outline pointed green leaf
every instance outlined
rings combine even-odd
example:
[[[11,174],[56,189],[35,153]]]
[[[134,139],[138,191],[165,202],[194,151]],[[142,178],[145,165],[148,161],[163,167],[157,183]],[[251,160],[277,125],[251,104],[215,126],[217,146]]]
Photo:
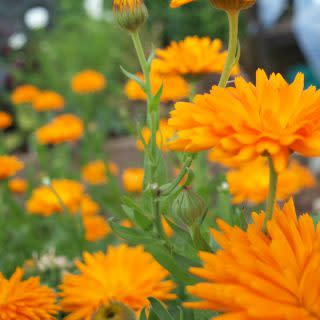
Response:
[[[160,320],[175,320],[170,314],[164,306],[160,301],[152,297],[147,299],[151,302],[151,309],[153,310]]]

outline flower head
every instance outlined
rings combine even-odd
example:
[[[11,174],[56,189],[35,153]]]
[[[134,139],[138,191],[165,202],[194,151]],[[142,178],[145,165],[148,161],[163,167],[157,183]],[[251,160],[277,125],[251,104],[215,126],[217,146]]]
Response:
[[[277,206],[272,220],[268,222],[266,235],[262,230],[264,219],[264,213],[260,214],[252,213],[253,222],[245,232],[238,227],[231,227],[219,219],[218,224],[221,232],[214,230],[212,232],[215,239],[221,247],[215,254],[201,252],[200,257],[204,264],[203,268],[192,268],[191,272],[198,277],[203,278],[204,282],[187,288],[188,292],[203,301],[185,303],[189,307],[217,311],[224,314],[214,319],[246,319],[250,320],[261,319],[303,319],[307,320],[316,319],[320,312],[320,276],[318,271],[320,266],[320,224],[315,228],[312,219],[307,213],[297,218],[294,206],[292,199],[283,207],[283,211]]]
[[[11,100],[13,104],[17,105],[31,103],[33,100],[40,92],[38,88],[32,85],[21,85],[14,90],[11,95]]]
[[[74,76],[72,80],[71,85],[73,91],[79,94],[84,94],[97,92],[101,91],[106,87],[107,83],[107,82],[103,74],[93,70],[85,70],[83,71],[78,73]]]
[[[124,188],[127,192],[133,193],[137,193],[142,192],[143,187],[144,171],[142,168],[127,168],[123,173],[122,177],[122,181]]]
[[[292,84],[288,84],[280,74],[272,74],[269,79],[263,70],[258,69],[257,74],[256,85],[246,82],[241,76],[235,79],[235,88],[223,88],[213,87],[211,94],[197,95],[192,103],[177,103],[168,123],[177,131],[178,139],[171,144],[170,148],[177,150],[185,150],[193,152],[214,148],[214,158],[224,162],[233,162],[242,164],[263,155],[269,154],[272,158],[277,172],[282,171],[287,166],[289,155],[295,151],[305,156],[315,156],[320,155],[320,91],[312,87],[304,90],[304,78],[302,74],[298,74]]]
[[[67,319],[79,320],[88,319],[102,306],[108,307],[113,302],[123,303],[137,312],[148,305],[147,297],[154,297],[162,301],[174,299],[175,295],[171,292],[175,286],[173,282],[164,279],[170,275],[163,267],[156,262],[150,254],[146,253],[142,247],[137,247],[131,248],[123,244],[117,247],[109,247],[106,254],[101,252],[93,254],[88,253],[84,253],[84,262],[77,262],[76,264],[80,272],[78,275],[67,274],[64,278],[61,288],[62,292],[62,299],[61,304],[64,311],[71,313]]]
[[[80,118],[71,114],[65,114],[56,117],[49,123],[40,128],[36,132],[36,136],[38,141],[42,144],[57,144],[65,142],[74,142],[78,140],[82,137],[84,131],[84,127],[83,122]]]
[[[12,117],[9,113],[1,111],[0,112],[0,129],[6,129],[12,125],[13,119],[12,121]]]
[[[14,178],[10,180],[8,184],[9,190],[13,193],[21,194],[22,193],[26,192],[26,191],[28,187],[28,183],[25,179],[21,178]]]
[[[39,112],[50,111],[56,111],[61,110],[64,108],[65,102],[63,97],[59,94],[53,91],[41,91],[32,101],[32,108],[37,111]]]
[[[256,1],[257,0],[210,0],[211,2],[216,8],[221,9],[228,12],[235,12],[246,9],[254,5]]]
[[[83,216],[93,216],[99,213],[100,209],[100,207],[98,203],[93,200],[90,196],[86,195],[84,195],[80,203],[80,211]]]
[[[58,310],[56,303],[56,296],[54,292],[46,286],[41,286],[39,277],[33,277],[26,280],[22,280],[23,273],[22,269],[17,268],[15,272],[10,279],[6,280],[0,272],[0,315],[2,320],[25,319],[39,319],[54,320]]]
[[[99,215],[89,215],[87,216],[83,216],[83,224],[85,232],[85,237],[87,241],[92,242],[93,242],[104,239],[107,235],[111,233],[111,231],[110,227],[105,218]]]
[[[230,170],[226,176],[230,190],[234,203],[240,203],[245,201],[249,201],[255,204],[264,202],[267,198],[269,186],[269,173],[268,162],[266,158],[261,157],[237,169]],[[277,200],[285,200],[304,189],[305,188],[309,188],[314,186],[316,182],[315,178],[309,169],[300,165],[297,161],[292,161],[284,171],[280,173],[278,178],[277,195]]]
[[[119,170],[117,165],[113,162],[110,162],[107,164],[101,160],[97,160],[90,162],[82,168],[82,176],[83,180],[89,184],[95,185],[99,185],[107,183],[108,179],[108,174],[117,175]]]
[[[181,75],[185,76],[189,75],[193,76],[210,73],[216,73],[220,74],[223,71],[227,56],[227,52],[223,50],[223,45],[221,39],[216,39],[212,40],[208,37],[200,38],[196,36],[190,36],[179,42],[173,41],[166,49],[156,49],[156,57],[153,62],[153,68],[154,72],[163,75]],[[239,68],[237,65],[233,70],[232,74],[234,75],[239,73]]]
[[[176,8],[191,2],[196,1],[194,0],[171,0],[170,5],[171,8]]]
[[[24,168],[24,163],[14,156],[5,155],[1,155],[3,156],[0,156],[0,180],[3,180],[13,176],[18,172]]]

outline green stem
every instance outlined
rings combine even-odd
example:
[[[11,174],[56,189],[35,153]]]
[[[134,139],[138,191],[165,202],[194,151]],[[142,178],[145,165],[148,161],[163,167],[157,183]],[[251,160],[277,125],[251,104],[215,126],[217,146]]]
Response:
[[[219,82],[219,87],[226,87],[228,81],[232,71],[232,69],[234,66],[235,59],[238,45],[238,32],[239,16],[239,12],[233,12],[231,13],[227,13],[228,17],[229,25],[229,37],[228,52],[227,59],[225,64],[224,69]]]
[[[276,171],[275,170],[273,162],[271,157],[269,156],[268,155],[269,169],[269,191],[266,206],[266,215],[264,223],[263,230],[266,231],[267,226],[267,222],[272,218],[274,210],[276,198],[277,187],[278,175]]]

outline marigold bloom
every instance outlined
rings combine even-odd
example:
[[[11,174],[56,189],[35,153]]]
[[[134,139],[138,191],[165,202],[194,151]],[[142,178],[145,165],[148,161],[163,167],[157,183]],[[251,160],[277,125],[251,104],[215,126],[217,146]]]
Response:
[[[14,178],[10,180],[8,184],[9,190],[13,193],[18,193],[18,194],[26,192],[26,191],[28,187],[28,183],[25,179],[19,178]]]
[[[14,156],[5,155],[1,155],[3,156],[0,156],[0,180],[3,180],[13,176],[18,172],[24,168],[24,163]]]
[[[78,320],[87,319],[91,319],[92,315],[102,306],[107,306],[112,302],[119,302],[128,306],[137,311],[148,305],[147,297],[153,297],[163,301],[168,300],[175,299],[176,296],[171,292],[175,286],[173,282],[164,279],[170,275],[163,267],[156,262],[150,254],[146,253],[141,246],[131,248],[124,244],[117,247],[109,247],[106,254],[101,252],[93,254],[87,252],[83,254],[84,263],[78,262],[76,264],[80,272],[78,275],[67,274],[64,278],[61,286],[62,294],[61,306],[65,312],[71,313],[66,319]]]
[[[9,113],[1,111],[0,112],[0,129],[6,129],[11,126],[13,121],[12,117]]]
[[[272,157],[276,171],[280,172],[287,166],[289,155],[295,151],[305,156],[315,156],[320,155],[320,91],[311,86],[304,91],[304,78],[302,74],[298,74],[292,84],[288,84],[280,74],[272,74],[269,79],[263,70],[258,69],[257,74],[256,85],[246,82],[241,76],[235,79],[235,88],[223,88],[213,87],[211,94],[200,95],[196,96],[193,103],[177,103],[168,123],[177,131],[178,139],[171,144],[170,148],[177,150],[185,150],[193,152],[214,148],[215,159],[225,162],[231,161],[242,164],[263,155],[268,154]]]
[[[80,206],[80,211],[83,216],[92,216],[98,214],[100,210],[100,207],[98,203],[93,200],[90,196],[86,195],[81,199]]]
[[[196,36],[190,36],[179,42],[173,41],[166,49],[156,49],[156,57],[153,62],[153,71],[162,75],[194,75],[192,76],[210,73],[222,73],[227,57],[227,51],[223,51],[223,45],[221,39],[216,39],[212,40],[208,37],[200,38]],[[239,66],[236,66],[233,70],[232,74],[235,75],[239,73]]]
[[[194,0],[171,0],[170,5],[171,8],[176,8],[191,2],[196,1]]]
[[[21,85],[14,90],[11,95],[11,100],[13,104],[17,105],[31,103],[33,100],[40,92],[38,88],[32,85]]]
[[[211,2],[216,8],[224,10],[228,12],[235,12],[246,9],[254,5],[256,1],[257,0],[210,0]]]
[[[174,135],[175,131],[169,126],[168,125],[167,120],[160,120],[159,129],[156,136],[156,139],[158,147],[163,151],[167,151],[168,150],[167,145],[168,140],[172,138]],[[145,143],[148,144],[151,134],[150,130],[148,127],[144,127],[141,131],[141,136],[142,136]],[[142,151],[144,150],[144,146],[141,140],[138,140],[136,145],[138,150]]]
[[[155,95],[163,83],[163,90],[160,101],[165,103],[168,102],[181,100],[186,98],[189,96],[190,88],[188,84],[182,77],[178,76],[170,76],[160,77],[157,73],[151,72],[151,81],[152,91]],[[133,80],[128,80],[125,86],[125,93],[127,97],[131,100],[146,100],[146,94],[139,85]],[[137,72],[137,76],[143,80],[143,75]]]
[[[79,118],[71,114],[65,114],[56,117],[49,123],[40,128],[36,132],[36,136],[39,143],[44,144],[57,144],[65,142],[74,142],[81,138],[84,132],[84,128],[83,121]]]
[[[111,229],[105,218],[101,216],[97,215],[91,215],[87,216],[83,216],[83,219],[82,219],[85,232],[85,237],[87,241],[92,242],[98,241],[104,239],[107,235],[111,233]]]
[[[77,73],[73,78],[71,82],[71,86],[73,91],[79,94],[84,94],[97,92],[101,91],[106,87],[107,83],[107,82],[103,74],[93,70],[84,70],[84,71]]]
[[[221,232],[212,229],[212,234],[221,247],[215,254],[201,252],[200,257],[204,264],[203,268],[191,268],[190,272],[199,277],[205,279],[205,282],[188,287],[186,291],[204,301],[186,303],[186,307],[218,311],[224,313],[214,319],[246,319],[250,320],[263,319],[294,319],[309,320],[316,319],[320,313],[320,276],[318,271],[320,266],[320,224],[315,228],[312,218],[307,214],[297,217],[292,199],[282,209],[276,207],[273,219],[267,223],[267,235],[262,231],[265,215],[253,213],[252,217],[254,222],[250,224],[247,231],[243,231],[238,227],[231,227],[219,219],[218,224]]]
[[[53,91],[41,91],[32,101],[32,108],[37,111],[39,112],[50,111],[56,111],[61,110],[64,108],[65,102],[63,96]]]
[[[51,187],[47,186],[41,186],[33,190],[31,197],[26,203],[26,208],[28,213],[38,215],[49,216],[55,213],[62,212],[64,209],[61,204],[62,201],[64,207],[71,213],[75,213],[79,212],[80,205],[84,195],[84,189],[82,185],[76,181],[65,179],[57,179],[51,181]]]
[[[110,162],[107,164],[101,160],[96,160],[91,162],[90,162],[85,166],[82,169],[82,176],[83,180],[89,184],[95,185],[99,185],[107,183],[108,179],[108,173],[112,174],[113,176],[117,175],[119,171],[118,167],[114,162]]]
[[[269,173],[268,162],[266,158],[261,157],[237,169],[229,171],[226,176],[234,203],[240,203],[245,201],[249,201],[255,204],[262,203],[267,199],[269,187]],[[280,173],[278,178],[277,195],[277,200],[285,200],[304,189],[305,188],[309,188],[314,186],[316,182],[315,178],[309,169],[300,165],[297,161],[292,161],[289,165],[287,169]]]
[[[138,193],[142,192],[143,187],[144,171],[142,168],[128,168],[123,172],[122,177],[122,181],[124,188],[127,192],[134,193]]]
[[[33,277],[26,280],[22,280],[23,273],[22,269],[18,268],[9,280],[5,279],[1,272],[0,275],[0,319],[3,320],[23,319],[28,320],[38,319],[49,320],[54,320],[58,310],[56,303],[56,294],[49,288],[40,284],[40,279],[37,277]]]

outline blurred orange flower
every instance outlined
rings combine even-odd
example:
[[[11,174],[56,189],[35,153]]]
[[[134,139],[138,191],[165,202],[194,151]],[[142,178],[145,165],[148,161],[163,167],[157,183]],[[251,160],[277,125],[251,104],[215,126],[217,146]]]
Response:
[[[19,171],[23,169],[24,165],[22,161],[20,161],[17,157],[13,156],[6,155],[2,155],[1,157],[0,155],[0,180],[3,180],[13,176]]]
[[[25,104],[31,103],[40,92],[38,88],[32,85],[21,85],[14,90],[11,95],[11,99],[12,103],[16,105]]]
[[[143,187],[144,171],[142,168],[127,168],[123,173],[122,177],[122,181],[124,188],[127,192],[134,193],[138,193],[142,192]]]
[[[20,178],[14,178],[10,180],[8,184],[9,190],[13,193],[18,193],[18,194],[26,192],[27,188],[28,188],[28,184],[27,180]]]
[[[170,5],[171,8],[176,8],[191,2],[196,1],[194,0],[171,0]]]
[[[49,123],[40,128],[36,132],[36,136],[39,143],[44,144],[57,144],[65,142],[74,142],[78,140],[82,137],[84,130],[84,126],[82,120],[76,116],[71,114],[65,114],[56,117]]]
[[[71,82],[71,86],[73,91],[79,94],[84,94],[97,92],[101,91],[106,87],[107,83],[107,82],[103,74],[93,70],[84,70],[84,71],[77,73],[73,78]]]
[[[216,8],[224,10],[228,12],[238,11],[246,9],[254,5],[256,1],[257,0],[210,0],[211,2]]]
[[[87,216],[83,216],[83,222],[85,233],[85,237],[87,241],[92,242],[98,241],[104,239],[107,235],[111,233],[111,229],[105,218],[101,216],[97,215],[89,215]]]
[[[63,97],[59,94],[53,91],[41,91],[32,101],[32,105],[33,109],[39,112],[50,111],[56,111],[61,110],[64,108],[65,102]]]
[[[11,126],[13,121],[12,117],[9,113],[1,111],[0,112],[0,129],[6,129]]]
[[[171,227],[164,217],[162,217],[162,223],[163,229],[167,237],[172,237],[174,233],[173,229]]]
[[[80,210],[82,215],[85,216],[92,216],[98,214],[100,210],[100,207],[98,203],[93,200],[90,196],[86,195],[84,195],[80,203]]]

